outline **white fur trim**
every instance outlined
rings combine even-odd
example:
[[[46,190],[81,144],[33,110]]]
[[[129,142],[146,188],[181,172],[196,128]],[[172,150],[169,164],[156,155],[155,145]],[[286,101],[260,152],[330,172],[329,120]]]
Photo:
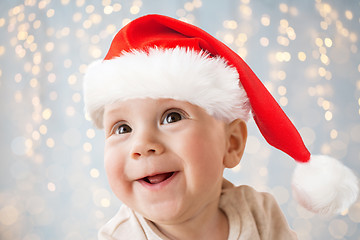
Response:
[[[212,58],[208,54],[184,48],[164,49],[152,48],[148,53],[140,51],[134,51],[130,53],[125,53],[119,57],[110,60],[106,60],[90,65],[84,78],[84,93],[85,109],[97,127],[102,129],[103,125],[103,113],[105,105],[119,101],[137,98],[168,98],[190,102],[203,108],[211,115],[222,120],[229,121],[239,118],[246,120],[249,118],[250,106],[247,96],[242,86],[239,86],[239,76],[235,68],[228,65],[223,59],[218,57]]]
[[[339,213],[348,208],[351,204],[355,202],[358,196],[359,187],[357,178],[352,171],[337,160],[327,156],[319,155],[317,156],[312,156],[308,163],[299,163],[294,172],[292,183],[294,197],[301,205],[312,212],[324,214],[332,214]]]

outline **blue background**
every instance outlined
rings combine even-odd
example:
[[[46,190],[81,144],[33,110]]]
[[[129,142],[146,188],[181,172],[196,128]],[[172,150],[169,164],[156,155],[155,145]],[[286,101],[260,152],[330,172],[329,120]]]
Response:
[[[83,0],[36,0],[14,1],[7,0],[0,3],[0,206],[0,239],[23,240],[58,239],[96,239],[97,230],[114,215],[121,204],[110,191],[103,167],[103,132],[94,128],[84,115],[82,96],[82,78],[87,65],[97,59],[104,57],[113,37],[119,29],[132,19],[148,13],[159,13],[174,17],[197,25],[224,42],[243,57],[277,100],[297,127],[310,151],[315,154],[325,154],[335,157],[354,170],[356,176],[360,175],[360,58],[359,51],[360,17],[360,2],[348,0],[339,1],[333,0],[278,1],[274,0],[201,1],[137,0],[132,1],[118,0],[87,1]],[[276,198],[285,214],[291,227],[298,233],[299,239],[360,239],[360,201],[339,216],[327,217],[313,215],[297,205],[291,195],[291,175],[296,165],[295,161],[283,153],[269,146],[263,139],[254,123],[251,119],[248,124],[249,136],[245,154],[239,166],[225,172],[225,176],[235,184],[249,184],[258,190],[271,192]]]

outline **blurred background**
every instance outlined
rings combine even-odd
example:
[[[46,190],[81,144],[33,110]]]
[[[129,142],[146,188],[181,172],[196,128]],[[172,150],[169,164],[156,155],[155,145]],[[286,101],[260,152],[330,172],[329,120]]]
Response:
[[[297,127],[312,154],[327,154],[336,158],[354,170],[356,176],[360,175],[360,56],[359,52],[360,16],[360,0],[307,0],[303,1],[283,0],[221,0],[151,0],[73,0],[2,0],[0,4],[0,230],[0,240],[32,240],[63,239],[67,240],[96,239],[97,230],[114,215],[121,204],[110,190],[103,167],[104,133],[93,127],[84,114],[82,94],[82,79],[87,66],[95,60],[104,57],[113,37],[119,29],[135,18],[150,13],[161,13],[197,25],[224,42],[244,58],[274,96]],[[225,176],[235,184],[248,184],[260,191],[271,192],[276,197],[290,224],[301,240],[320,239],[345,239],[360,240],[360,201],[338,216],[328,217],[313,215],[297,205],[291,195],[291,176],[296,164],[290,157],[268,145],[260,134],[254,123],[251,119],[248,124],[249,136],[245,154],[239,166],[225,172]]]

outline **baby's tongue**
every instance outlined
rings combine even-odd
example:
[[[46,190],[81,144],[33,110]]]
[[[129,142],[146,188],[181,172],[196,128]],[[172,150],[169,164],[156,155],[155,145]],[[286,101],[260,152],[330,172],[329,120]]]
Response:
[[[171,176],[173,174],[171,173],[165,173],[156,175],[148,177],[147,176],[148,181],[152,184],[156,184],[161,182],[165,180]]]

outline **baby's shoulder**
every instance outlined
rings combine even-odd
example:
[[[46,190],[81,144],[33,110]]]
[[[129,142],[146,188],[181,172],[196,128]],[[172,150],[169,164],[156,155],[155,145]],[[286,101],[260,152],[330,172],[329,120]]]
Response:
[[[118,237],[122,237],[123,240],[125,236],[126,237],[134,237],[140,234],[142,237],[144,232],[135,213],[129,208],[125,205],[122,205],[116,215],[105,224],[99,231],[99,239],[118,239]],[[144,239],[140,238],[138,239]]]
[[[226,201],[233,203],[231,204],[246,206],[250,208],[251,209],[258,209],[256,210],[263,209],[268,209],[278,205],[274,197],[270,193],[266,192],[260,192],[254,189],[254,188],[247,185],[241,185],[235,187],[235,186],[230,188],[224,189],[222,198]]]
[[[220,200],[220,206],[228,216],[231,226],[235,229],[239,228],[242,230],[238,230],[243,234],[247,234],[253,236],[259,236],[259,238],[253,237],[249,239],[297,239],[296,234],[290,229],[285,217],[275,199],[270,193],[257,191],[253,188],[249,186],[243,185],[244,186],[232,187],[223,190],[223,193]]]

